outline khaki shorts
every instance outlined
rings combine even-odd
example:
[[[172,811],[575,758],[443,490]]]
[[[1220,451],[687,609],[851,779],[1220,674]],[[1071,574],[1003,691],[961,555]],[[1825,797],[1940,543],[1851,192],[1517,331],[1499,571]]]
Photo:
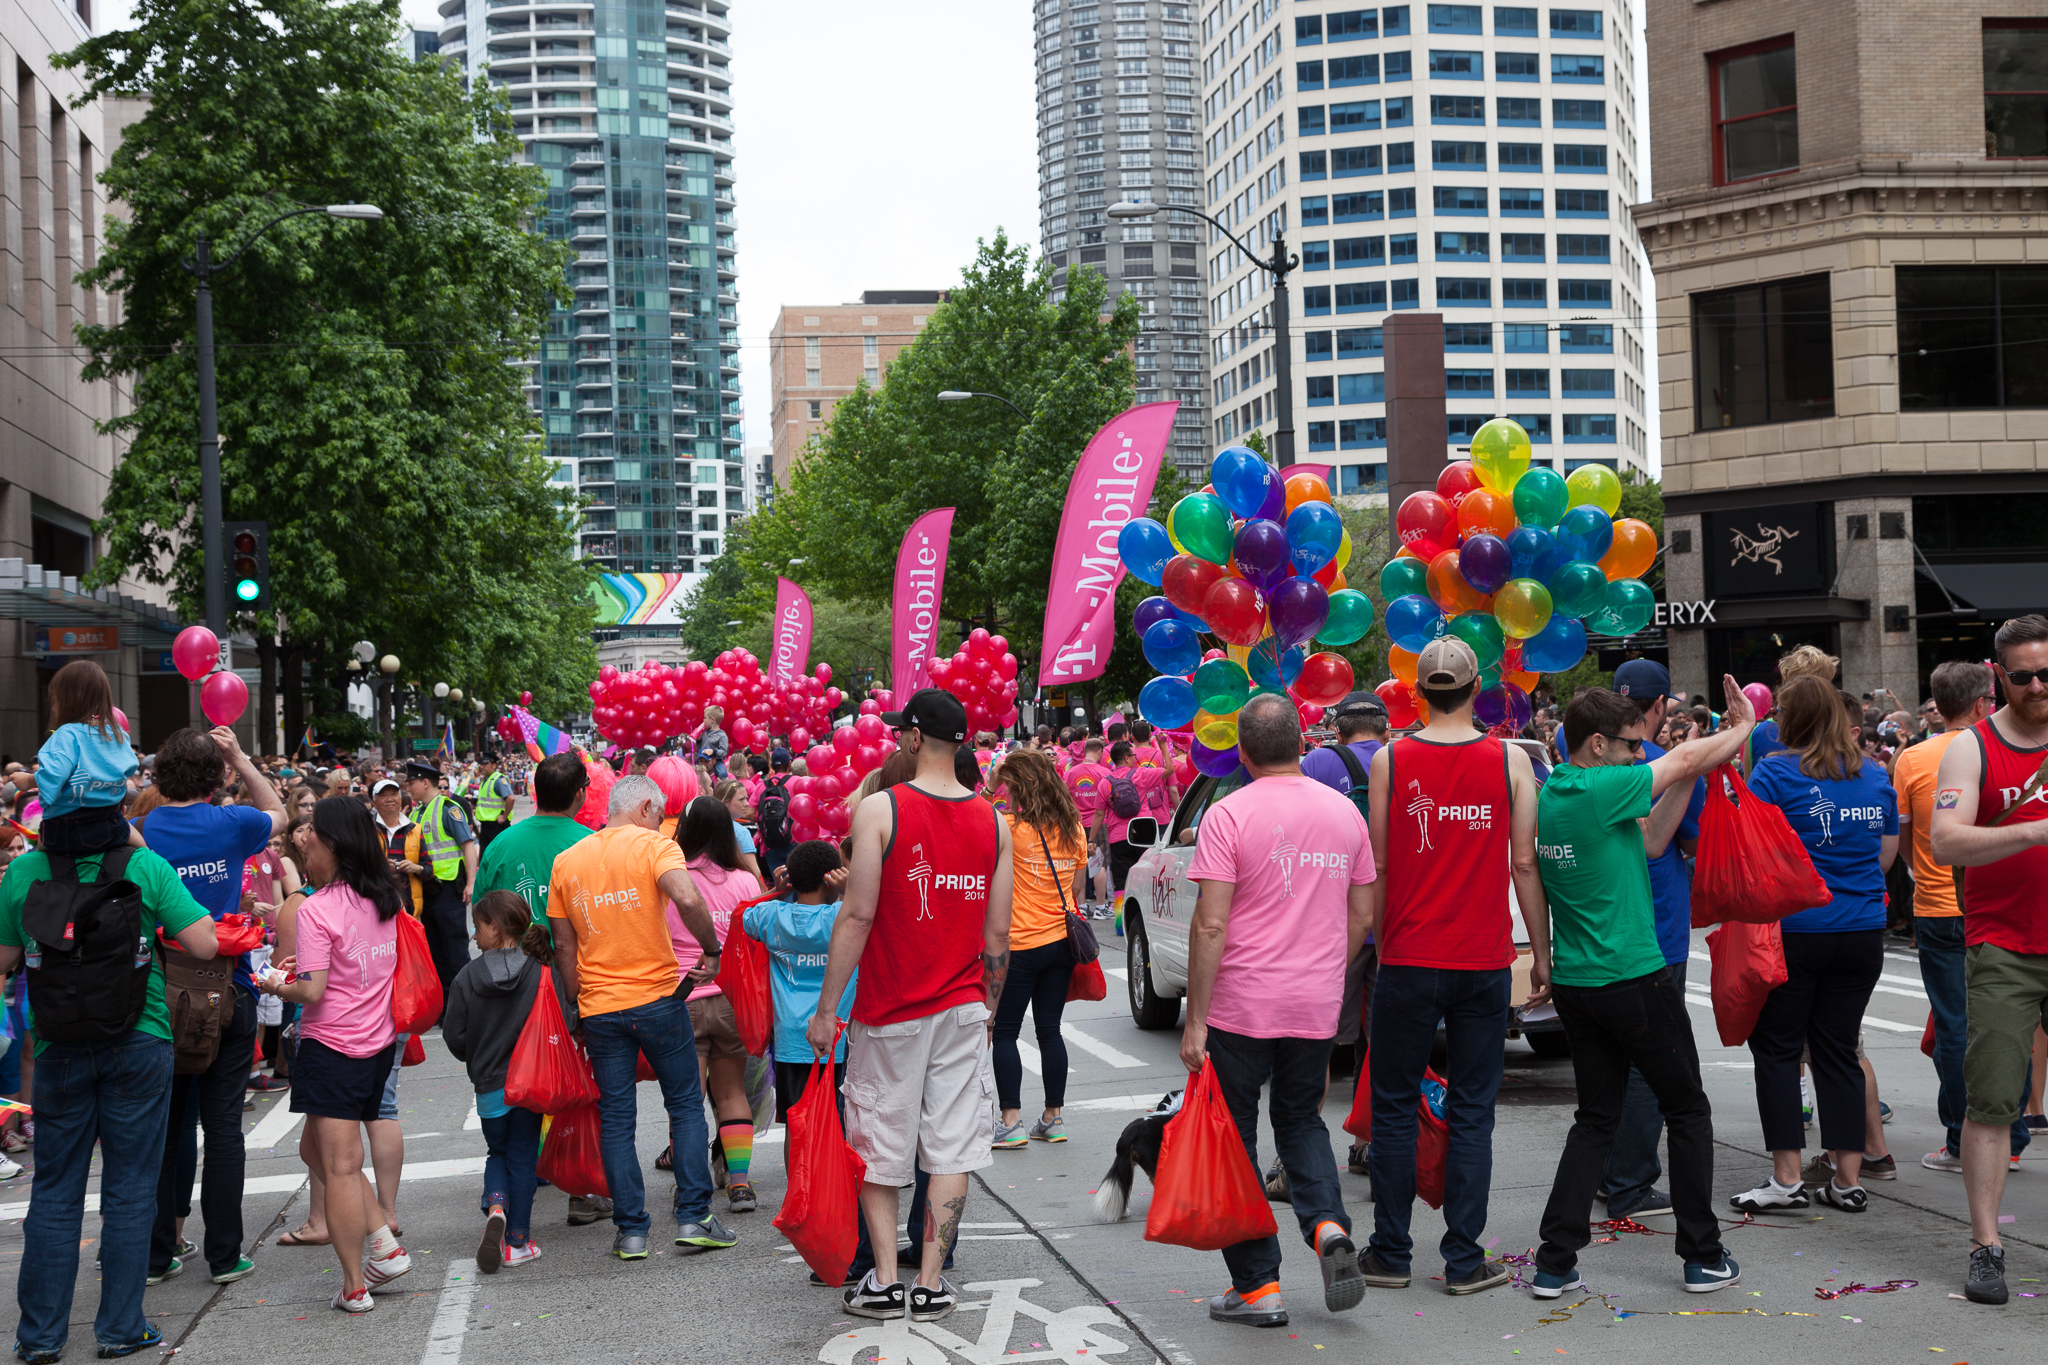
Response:
[[[964,1174],[993,1164],[991,1139],[994,1093],[987,1028],[990,1012],[984,1003],[955,1006],[920,1018],[880,1026],[850,1025],[845,1087],[846,1140],[867,1163],[867,1181],[898,1186],[911,1184],[918,1163],[930,1175]]]
[[[1977,943],[1966,948],[1968,1035],[1964,1063],[1967,1120],[2004,1129],[2020,1117],[2035,1028],[2048,1025],[2048,955],[2019,954],[1989,943]]]
[[[715,1060],[742,1059],[748,1056],[737,1030],[734,1012],[730,1001],[723,993],[685,1002],[693,1031],[701,1070]]]

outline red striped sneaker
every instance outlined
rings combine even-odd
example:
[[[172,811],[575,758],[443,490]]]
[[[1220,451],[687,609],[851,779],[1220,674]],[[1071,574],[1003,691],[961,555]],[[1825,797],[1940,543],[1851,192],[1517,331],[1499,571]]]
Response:
[[[366,1258],[363,1264],[363,1272],[368,1290],[374,1292],[410,1272],[413,1267],[408,1254],[402,1246],[388,1256],[380,1259]]]

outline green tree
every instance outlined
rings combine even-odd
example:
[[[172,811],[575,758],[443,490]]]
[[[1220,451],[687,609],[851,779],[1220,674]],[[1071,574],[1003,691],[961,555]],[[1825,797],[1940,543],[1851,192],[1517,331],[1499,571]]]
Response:
[[[302,216],[268,231],[216,282],[215,315],[225,517],[268,520],[277,619],[251,623],[265,640],[281,632],[290,711],[302,661],[317,679],[336,677],[348,643],[364,637],[404,658],[407,676],[448,680],[495,701],[529,688],[551,713],[573,708],[595,666],[586,569],[572,561],[574,506],[551,483],[516,361],[537,352],[551,302],[564,296],[566,249],[526,231],[543,183],[521,160],[503,97],[432,60],[416,62],[400,52],[397,0],[276,0],[208,5],[139,0],[131,27],[94,37],[56,60],[84,77],[83,100],[127,96],[149,101],[99,179],[117,206],[101,253],[79,282],[120,294],[119,320],[78,329],[91,358],[84,375],[132,384],[134,410],[108,424],[127,443],[97,527],[108,543],[95,582],[130,574],[170,586],[181,612],[196,617],[202,601],[192,279],[180,266],[204,231],[222,260],[275,215],[308,204],[366,201],[384,209],[380,225]],[[326,688],[311,709],[337,710]]]

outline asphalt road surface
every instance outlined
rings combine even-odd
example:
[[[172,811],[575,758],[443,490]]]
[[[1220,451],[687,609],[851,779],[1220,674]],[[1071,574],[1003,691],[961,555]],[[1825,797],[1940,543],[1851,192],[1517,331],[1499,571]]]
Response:
[[[1311,1256],[1288,1236],[1281,1280],[1292,1324],[1264,1332],[1210,1322],[1206,1300],[1228,1287],[1220,1257],[1143,1240],[1149,1185],[1140,1177],[1131,1218],[1113,1227],[1093,1222],[1090,1199],[1124,1124],[1184,1080],[1176,1060],[1178,1032],[1142,1033],[1132,1024],[1115,975],[1109,1001],[1070,1007],[1065,1030],[1071,1056],[1067,1143],[1000,1152],[971,1186],[955,1280],[967,1290],[961,1311],[934,1325],[849,1319],[835,1292],[816,1288],[770,1220],[784,1192],[782,1129],[761,1135],[754,1162],[763,1209],[729,1219],[742,1240],[730,1251],[685,1255],[665,1245],[669,1178],[651,1165],[666,1139],[658,1096],[643,1086],[638,1144],[656,1217],[653,1257],[635,1265],[610,1259],[611,1225],[566,1228],[564,1195],[543,1189],[535,1206],[540,1262],[485,1278],[474,1270],[483,1146],[464,1072],[430,1034],[425,1065],[405,1070],[399,1099],[408,1139],[399,1217],[417,1268],[370,1316],[349,1317],[328,1308],[338,1272],[331,1252],[274,1245],[306,1211],[297,1122],[282,1097],[262,1096],[251,1114],[245,1219],[258,1269],[248,1280],[216,1289],[199,1266],[147,1293],[146,1306],[180,1362],[533,1362],[714,1361],[988,1365],[1009,1360],[1218,1362],[1332,1359],[1517,1361],[1518,1357],[1823,1362],[2039,1360],[2048,1319],[2048,1150],[2030,1152],[2008,1184],[2005,1235],[2014,1301],[1994,1310],[1958,1300],[1969,1241],[1960,1178],[1923,1169],[1917,1158],[1939,1144],[1932,1065],[1916,1050],[1927,1008],[1911,950],[1893,949],[1867,1018],[1867,1046],[1896,1119],[1884,1132],[1901,1166],[1896,1182],[1872,1183],[1868,1213],[1811,1212],[1730,1229],[1726,1243],[1744,1267],[1741,1288],[1705,1296],[1683,1295],[1667,1217],[1588,1249],[1580,1263],[1591,1292],[1538,1304],[1520,1284],[1457,1300],[1443,1294],[1434,1250],[1442,1220],[1418,1204],[1414,1287],[1373,1292],[1351,1313],[1325,1313]],[[1573,1108],[1571,1062],[1540,1060],[1513,1042],[1499,1111],[1489,1231],[1494,1256],[1529,1249]],[[1754,1185],[1765,1170],[1746,1052],[1720,1048],[1701,987],[1694,1016],[1717,1120],[1717,1200]],[[0,1187],[0,1266],[21,1255],[20,1225],[33,1174]],[[97,1278],[86,1243],[69,1356],[89,1360]],[[1341,1165],[1351,1087],[1334,1084],[1324,1109]],[[1371,1217],[1363,1177],[1343,1176],[1344,1193],[1362,1234]],[[1027,1068],[1026,1111],[1043,1098]],[[1122,939],[1107,939],[1104,961],[1119,964]],[[1841,1291],[1918,1280],[1887,1292]]]

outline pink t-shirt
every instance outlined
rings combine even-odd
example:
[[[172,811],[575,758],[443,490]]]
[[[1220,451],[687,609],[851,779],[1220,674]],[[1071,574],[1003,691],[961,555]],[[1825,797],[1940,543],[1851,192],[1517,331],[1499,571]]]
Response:
[[[1366,822],[1350,800],[1311,778],[1289,775],[1261,778],[1224,798],[1205,813],[1188,878],[1234,884],[1224,944],[1208,1015],[1209,1025],[1252,1037],[1329,1038],[1337,1032],[1346,971],[1348,888],[1376,879]]]
[[[1077,762],[1065,774],[1067,784],[1085,828],[1091,823],[1096,811],[1106,802],[1109,768],[1100,764]]]
[[[260,902],[275,903],[276,883],[281,876],[276,857],[267,847],[263,852],[254,855],[245,863],[242,885],[242,895],[254,894]]]
[[[324,970],[328,973],[322,999],[304,1008],[301,1033],[345,1055],[361,1059],[391,1047],[397,1036],[391,1012],[396,960],[396,919],[380,922],[374,905],[350,887],[335,881],[306,898],[297,916],[297,971],[302,975]]]
[[[721,945],[727,941],[735,907],[760,895],[763,889],[758,879],[744,869],[728,871],[706,857],[702,856],[689,861],[689,874],[705,901]],[[686,974],[696,965],[702,954],[697,938],[685,927],[673,902],[668,902],[666,913],[680,973]],[[693,1000],[722,993],[714,978],[694,988],[688,998]]]
[[[1131,767],[1111,770],[1112,775],[1129,777],[1141,797],[1140,815],[1152,814],[1156,817],[1156,808],[1164,805],[1165,771],[1158,768]],[[1108,827],[1107,837],[1112,843],[1126,839],[1131,818],[1119,817],[1110,804],[1111,790],[1109,776],[1105,776],[1099,787],[1101,804]]]

